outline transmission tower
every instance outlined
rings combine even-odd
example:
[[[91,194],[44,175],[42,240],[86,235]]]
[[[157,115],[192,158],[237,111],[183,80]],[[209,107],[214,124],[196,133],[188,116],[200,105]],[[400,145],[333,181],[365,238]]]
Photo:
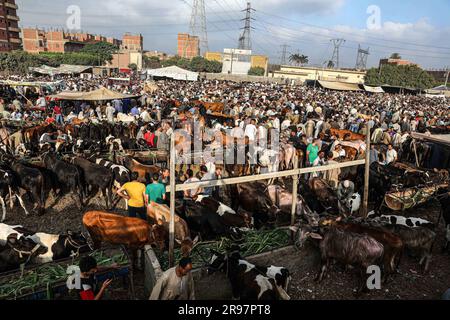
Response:
[[[281,55],[280,61],[280,65],[286,65],[287,63],[287,48],[291,47],[290,46],[285,44],[283,45],[281,45],[282,50]]]
[[[205,6],[204,0],[193,0],[192,10],[190,23],[190,27],[189,31],[190,35],[199,37],[200,47],[200,51],[204,53],[209,51],[207,31],[206,23],[206,19]]]
[[[334,47],[333,55],[331,60],[329,61],[333,63],[333,67],[337,69],[339,69],[339,63],[340,61],[339,56],[340,46],[346,41],[343,39],[331,39],[330,41],[333,43]]]
[[[367,65],[367,61],[369,54],[369,49],[371,48],[367,48],[367,50],[362,50],[360,44],[358,47],[358,52],[357,56],[356,67],[354,67],[358,70],[365,70]]]
[[[251,17],[251,12],[256,10],[252,8],[251,7],[251,3],[247,1],[247,8],[242,12],[246,12],[246,18],[241,20],[245,21],[245,27],[242,29],[244,30],[242,34],[239,38],[239,43],[238,48],[244,50],[251,50],[252,45],[251,43],[250,32],[252,28],[251,25],[251,20],[255,20]]]

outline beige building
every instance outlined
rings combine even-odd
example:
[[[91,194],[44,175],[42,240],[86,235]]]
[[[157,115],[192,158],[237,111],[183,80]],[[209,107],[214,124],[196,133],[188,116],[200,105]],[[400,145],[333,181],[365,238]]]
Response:
[[[164,52],[156,51],[157,50],[153,51],[147,51],[143,53],[145,56],[150,57],[156,57],[160,59],[160,61],[163,61],[168,59],[174,56],[172,55],[170,55]]]
[[[267,74],[269,62],[269,58],[267,56],[261,55],[251,55],[250,59],[251,67],[251,68],[258,67],[265,69],[266,73]],[[218,52],[206,52],[205,55],[205,59],[209,60],[210,61],[217,61],[223,63],[224,53]]]
[[[360,71],[331,69],[310,67],[285,66],[281,66],[280,70],[272,72],[269,76],[277,78],[284,78],[296,80],[303,82],[307,80],[314,80],[335,81],[342,82],[359,84],[363,84],[365,79],[366,72]]]
[[[124,51],[122,50],[118,53],[112,54],[113,58],[112,61],[107,63],[106,66],[111,68],[124,69],[129,69],[129,65],[132,64],[136,64],[138,70],[141,70],[143,66],[142,59],[142,53],[140,52],[136,52]]]

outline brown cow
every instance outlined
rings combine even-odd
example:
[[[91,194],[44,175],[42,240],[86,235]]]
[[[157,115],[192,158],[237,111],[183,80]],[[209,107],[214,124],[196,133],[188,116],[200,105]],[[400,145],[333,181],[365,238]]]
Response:
[[[338,138],[346,141],[359,140],[365,141],[365,135],[358,134],[353,132],[349,130],[343,130],[331,128],[330,131],[330,135],[338,137]]]
[[[100,248],[102,242],[106,242],[111,244],[124,245],[133,248],[141,248],[145,245],[158,244],[160,248],[164,248],[164,240],[156,237],[159,234],[157,230],[158,226],[153,226],[149,224],[141,219],[121,216],[116,214],[99,211],[87,211],[83,217],[83,224],[87,229],[93,242],[95,250],[96,249]]]
[[[141,263],[136,259],[137,255],[138,249],[142,249],[145,245],[151,245],[155,244],[162,252],[165,247],[165,230],[161,226],[148,224],[147,222],[141,219],[121,216],[116,214],[98,211],[87,211],[83,217],[83,224],[86,228],[93,242],[94,249],[100,248],[102,242],[118,245],[124,245],[130,248],[132,255],[133,265],[137,267]]]
[[[123,158],[123,165],[125,165],[130,171],[131,172],[137,172],[138,174],[139,179],[149,181],[153,174],[159,172],[161,168],[155,165],[144,165],[140,163],[134,159],[128,156],[127,156]]]

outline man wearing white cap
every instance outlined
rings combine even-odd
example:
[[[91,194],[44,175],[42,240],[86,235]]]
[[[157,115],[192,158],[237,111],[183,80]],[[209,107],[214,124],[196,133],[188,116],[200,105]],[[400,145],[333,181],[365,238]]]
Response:
[[[337,193],[338,198],[340,201],[344,201],[352,196],[354,193],[355,188],[354,183],[348,180],[344,180],[346,181],[341,181],[338,186]]]

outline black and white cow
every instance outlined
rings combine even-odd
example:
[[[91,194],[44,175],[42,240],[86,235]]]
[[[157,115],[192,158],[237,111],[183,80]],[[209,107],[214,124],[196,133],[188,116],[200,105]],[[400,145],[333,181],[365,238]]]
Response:
[[[17,234],[17,239],[19,239],[28,235],[32,234],[31,232],[29,233],[20,225],[15,225],[11,226],[3,223],[0,223],[0,245],[2,246],[6,245],[8,236],[11,234]]]
[[[234,252],[228,255],[225,255],[214,251],[208,269],[208,274],[211,274],[217,271],[221,271],[226,273],[230,281],[232,289],[233,299],[250,300],[289,300],[290,298],[283,288],[277,285],[275,280],[265,275],[256,268],[256,266],[241,258],[239,252]]]
[[[338,204],[340,211],[340,212],[344,213],[348,213],[348,215],[352,215],[358,212],[360,208],[361,204],[361,197],[359,193],[354,193],[354,194],[349,197],[349,198],[342,202],[339,201]]]
[[[17,182],[14,176],[14,172],[0,168],[0,203],[2,207],[2,217],[0,222],[3,222],[6,218],[6,207],[5,200],[7,195],[9,195],[10,207],[12,209],[14,204],[13,200],[14,196],[18,199],[20,204],[24,210],[26,215],[29,214],[20,195],[19,189],[17,185]]]
[[[368,216],[370,218],[374,218],[374,220],[377,220],[381,222],[386,222],[390,224],[397,225],[401,225],[409,227],[426,227],[432,229],[434,228],[434,223],[431,222],[427,220],[421,218],[407,217],[395,215],[382,215],[377,217],[375,213],[371,212]]]
[[[24,237],[19,237],[18,233],[11,233],[6,237],[4,245],[0,245],[0,273],[18,269],[22,264],[26,264],[32,260],[36,256],[46,253],[48,249],[40,244],[36,243],[32,240]]]
[[[37,243],[50,249],[45,254],[37,256],[35,261],[38,263],[44,263],[62,259],[67,258],[71,256],[90,251],[87,241],[83,235],[79,232],[73,232],[70,230],[68,230],[66,235],[59,235],[43,233],[36,233],[32,235],[27,236],[26,238],[30,239]]]
[[[125,167],[121,165],[117,165],[112,162],[109,161],[101,158],[97,158],[95,161],[96,164],[103,166],[111,170],[113,174],[114,184],[115,188],[119,188],[124,184],[130,181],[130,171]]]
[[[113,151],[117,151],[124,152],[124,148],[123,148],[121,139],[115,137],[111,135],[110,134],[107,138],[106,136],[106,145],[109,146],[109,150],[112,154]]]
[[[268,277],[269,278],[275,280],[276,284],[287,292],[289,284],[289,283],[291,279],[290,273],[288,269],[284,267],[272,266],[274,265],[266,266],[262,266],[256,265],[257,270]]]
[[[44,263],[69,257],[72,255],[89,251],[90,249],[84,236],[79,232],[75,232],[68,230],[66,235],[57,235],[31,231],[25,228],[21,225],[17,225],[11,226],[6,224],[0,223],[0,245],[5,245],[7,242],[7,237],[11,234],[17,234],[17,238],[20,239],[25,238],[33,241],[48,249],[45,254],[37,255],[33,261],[37,263]]]

